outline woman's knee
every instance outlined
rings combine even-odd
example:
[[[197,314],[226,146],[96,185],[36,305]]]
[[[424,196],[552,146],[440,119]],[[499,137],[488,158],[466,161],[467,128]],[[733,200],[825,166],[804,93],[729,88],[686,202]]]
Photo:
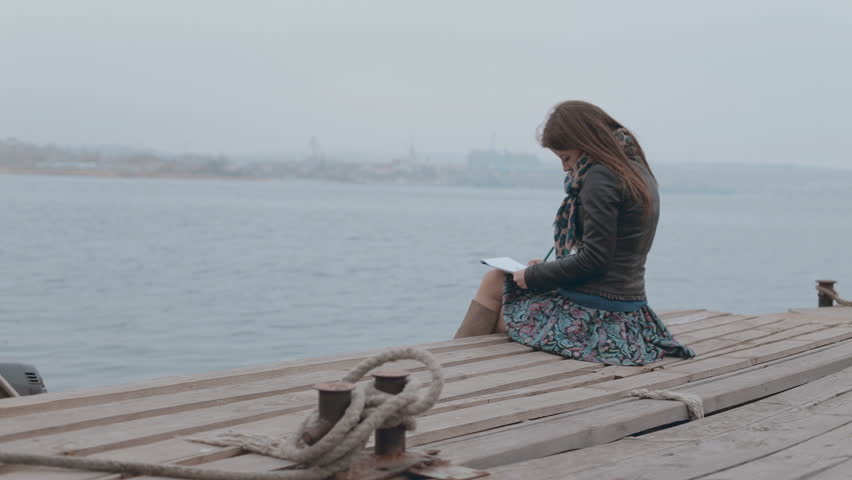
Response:
[[[483,277],[481,285],[484,287],[488,287],[489,290],[494,290],[496,289],[502,292],[503,287],[505,279],[505,273],[499,270],[494,269],[487,272]]]
[[[496,270],[491,270],[484,275],[479,290],[479,295],[483,295],[495,299],[502,298],[505,279],[505,275],[502,271]]]

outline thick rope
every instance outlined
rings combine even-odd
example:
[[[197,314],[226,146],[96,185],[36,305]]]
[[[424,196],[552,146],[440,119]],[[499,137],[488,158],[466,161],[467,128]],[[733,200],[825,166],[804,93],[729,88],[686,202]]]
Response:
[[[817,285],[816,288],[818,292],[826,295],[833,299],[837,304],[844,306],[852,306],[852,301],[846,300],[840,297],[838,293],[832,288],[828,288]]]
[[[702,419],[705,416],[702,399],[697,395],[663,390],[650,391],[646,389],[638,389],[630,392],[631,396],[648,399],[667,400],[679,401],[685,404],[688,410],[690,420]]]
[[[0,462],[11,464],[29,465],[61,468],[139,476],[167,477],[194,480],[299,480],[307,478],[323,478],[321,477],[306,477],[297,475],[298,471],[288,472],[268,472],[256,473],[230,472],[209,470],[173,465],[166,465],[121,461],[104,460],[91,458],[8,453],[0,452]]]
[[[316,444],[308,445],[302,441],[302,432],[319,417],[316,410],[309,415],[294,434],[282,439],[228,432],[211,438],[193,440],[220,446],[238,446],[250,451],[289,460],[307,467],[305,468],[274,472],[226,472],[180,466],[106,460],[64,456],[35,455],[0,452],[0,463],[21,464],[144,476],[170,477],[194,480],[321,480],[346,469],[364,447],[375,429],[404,425],[406,429],[415,429],[414,416],[429,410],[437,401],[442,390],[444,381],[440,366],[428,351],[407,347],[386,350],[359,363],[343,378],[343,382],[355,383],[376,367],[389,362],[406,359],[416,360],[425,365],[431,374],[431,382],[426,389],[419,380],[410,378],[401,393],[393,395],[375,390],[371,383],[361,383],[352,393],[352,399],[342,418]]]

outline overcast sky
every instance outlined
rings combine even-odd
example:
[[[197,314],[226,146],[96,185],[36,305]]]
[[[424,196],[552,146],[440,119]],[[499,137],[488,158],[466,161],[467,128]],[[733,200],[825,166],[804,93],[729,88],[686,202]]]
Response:
[[[179,152],[222,153],[307,151],[309,138],[315,134],[326,151],[405,152],[411,137],[421,152],[462,152],[489,145],[493,133],[498,147],[537,153],[535,131],[552,105],[567,98],[596,102],[637,132],[655,162],[737,161],[847,166],[852,103],[852,1],[638,1],[352,0],[332,1],[98,0],[0,1],[0,136],[71,145],[117,144]]]

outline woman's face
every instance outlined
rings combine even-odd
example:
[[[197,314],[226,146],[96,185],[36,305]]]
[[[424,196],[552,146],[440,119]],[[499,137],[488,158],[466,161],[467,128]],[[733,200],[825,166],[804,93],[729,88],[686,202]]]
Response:
[[[552,152],[560,159],[562,163],[563,171],[567,172],[574,169],[582,153],[580,150],[576,149],[563,150],[551,149]]]

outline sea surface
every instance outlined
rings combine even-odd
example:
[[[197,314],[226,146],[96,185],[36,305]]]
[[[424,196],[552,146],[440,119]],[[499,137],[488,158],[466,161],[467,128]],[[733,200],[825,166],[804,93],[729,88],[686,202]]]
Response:
[[[444,340],[452,336],[486,268],[478,262],[482,257],[511,256],[522,261],[543,256],[552,244],[552,219],[562,197],[560,177],[548,189],[511,189],[397,185],[357,185],[299,181],[279,182],[65,177],[0,175],[0,272],[0,359],[34,363],[53,392],[395,345]],[[758,182],[727,182],[724,175],[714,175],[710,188],[681,171],[664,184],[661,224],[648,264],[647,280],[650,303],[657,310],[703,308],[740,313],[766,313],[816,305],[815,278],[836,278],[840,293],[852,297],[852,175],[778,173],[769,185]]]

